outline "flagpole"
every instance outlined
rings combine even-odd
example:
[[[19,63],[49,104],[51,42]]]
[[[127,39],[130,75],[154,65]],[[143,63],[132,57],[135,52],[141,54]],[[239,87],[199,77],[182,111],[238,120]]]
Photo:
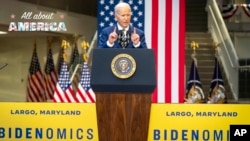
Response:
[[[199,48],[199,44],[197,42],[193,41],[192,41],[190,45],[190,46],[193,50],[193,52],[191,56],[194,61],[195,61],[195,65],[197,66],[196,52],[196,49]]]
[[[88,63],[86,62],[88,62],[87,49],[88,47],[89,49],[89,43],[84,40],[84,41],[81,42],[81,46],[83,49],[83,57],[82,55],[84,62]],[[75,68],[70,80],[72,82],[75,75],[79,67],[79,64],[77,64],[77,66]]]
[[[72,82],[77,71],[79,67],[79,64],[77,64],[71,76],[70,81],[71,82]],[[73,35],[74,39],[75,47],[77,47],[76,44],[77,46],[77,41],[79,36],[76,34]],[[74,51],[74,49],[71,50]],[[73,53],[74,53],[74,52],[73,51]],[[72,64],[71,63],[71,65],[72,65]]]
[[[92,58],[91,54],[93,49],[94,49],[94,43],[96,42],[97,44],[97,37],[98,33],[96,30],[93,38],[90,44],[90,46],[88,50],[87,51],[87,57],[88,55],[91,59]],[[92,59],[87,60],[89,61],[89,64],[92,64]]]
[[[94,45],[95,41],[97,41],[97,31],[95,31],[95,33],[90,45],[88,52],[88,57],[90,53],[90,49],[91,51]]]
[[[194,61],[194,64],[197,68],[197,64],[196,53],[196,49],[199,48],[199,44],[197,42],[193,41],[192,41],[190,45],[190,46],[193,50],[193,52],[191,56]],[[193,77],[194,75],[194,80],[196,80],[196,79],[195,76],[196,78],[195,72],[196,74],[195,68],[194,66],[193,74],[194,72]]]
[[[219,44],[216,42],[215,42],[213,47],[214,47],[215,52],[215,56],[216,60],[217,60],[215,65],[216,65],[215,69],[216,67],[216,78],[217,80],[219,76],[218,75],[218,64],[219,66],[218,59],[218,52]],[[217,83],[218,85],[218,80]]]

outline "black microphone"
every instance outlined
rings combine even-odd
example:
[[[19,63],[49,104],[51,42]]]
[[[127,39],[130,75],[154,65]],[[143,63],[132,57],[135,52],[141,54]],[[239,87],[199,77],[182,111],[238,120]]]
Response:
[[[123,47],[121,48],[126,48],[126,47],[128,44],[130,40],[130,36],[128,32],[124,30],[120,30],[118,33],[118,40],[119,44]]]

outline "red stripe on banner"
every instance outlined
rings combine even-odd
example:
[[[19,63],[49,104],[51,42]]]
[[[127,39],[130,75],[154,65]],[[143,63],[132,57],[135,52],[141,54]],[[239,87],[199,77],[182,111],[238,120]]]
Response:
[[[66,101],[62,101],[65,102],[70,102],[71,101],[69,95],[70,97],[68,90],[64,91],[64,96],[65,94]]]
[[[151,46],[154,51],[156,59],[155,62],[156,60],[156,73],[157,73],[156,75],[158,76],[158,56],[157,58],[158,54],[158,7],[159,9],[158,5],[158,3],[159,5],[158,0],[152,0],[152,19],[151,23],[152,22],[151,26],[152,26],[151,28],[152,32],[151,41],[152,39],[151,44]],[[158,93],[157,86],[152,95],[152,101],[153,103],[157,103],[158,95],[157,95]]]
[[[90,101],[88,101],[94,103],[95,101],[95,100],[91,94],[90,91],[92,90],[88,90],[87,93],[88,96]]]
[[[64,101],[60,92],[59,89],[62,91],[59,85],[58,84],[55,90],[55,94],[53,95],[57,95],[53,97],[57,97],[59,98],[57,99],[54,98],[53,101],[56,102],[63,102]]]
[[[74,90],[73,89],[71,85],[65,92],[64,92],[66,96],[67,102],[75,102]],[[65,101],[64,100],[64,102],[65,102]]]
[[[171,86],[172,76],[171,78],[172,71],[171,73],[172,59],[171,61],[172,55],[172,0],[167,0],[166,3],[166,8],[165,15],[166,13],[165,30],[165,49],[166,47],[165,52],[165,103],[171,103],[172,91]]]
[[[185,25],[185,20],[186,14],[185,16],[186,10],[186,0],[180,0],[180,7],[179,9],[180,13],[179,18],[180,16],[179,33],[179,103],[183,103],[184,102],[185,84],[184,85],[185,77],[185,45],[185,32],[186,30]]]
[[[84,97],[84,93],[79,87],[81,87],[79,83],[78,87],[76,97],[76,99],[78,103],[81,102],[86,102],[85,98]]]
[[[152,102],[157,103],[182,103],[183,101],[185,86],[184,80],[185,80],[185,47],[185,10],[186,0],[178,0],[154,1],[152,0],[152,16],[151,23],[152,31],[151,40],[152,38],[151,45],[155,52],[156,59],[157,83],[158,81],[157,87],[153,94],[152,98]]]
[[[35,89],[34,88],[35,92],[36,93],[32,93],[35,95],[36,99],[36,100],[32,102],[38,101],[36,102],[43,101],[43,92],[44,88],[41,86],[43,85],[40,79],[40,75],[41,75],[40,71],[39,71],[37,72],[33,75],[31,77],[31,83],[34,85]]]

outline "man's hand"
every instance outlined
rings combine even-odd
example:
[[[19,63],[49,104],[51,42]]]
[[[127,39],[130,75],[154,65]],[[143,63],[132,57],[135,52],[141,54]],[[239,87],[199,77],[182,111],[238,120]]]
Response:
[[[133,45],[137,45],[140,41],[140,36],[136,33],[136,29],[135,27],[131,36],[131,39],[133,43]]]
[[[111,45],[112,44],[117,40],[118,36],[116,32],[116,27],[115,27],[113,32],[109,34],[109,38],[108,41]]]

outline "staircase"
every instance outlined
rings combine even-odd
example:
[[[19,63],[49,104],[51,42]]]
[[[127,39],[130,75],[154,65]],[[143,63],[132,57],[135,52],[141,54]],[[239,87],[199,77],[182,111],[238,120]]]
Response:
[[[206,0],[186,0],[186,32],[207,32],[207,12],[205,10],[206,4]]]
[[[186,54],[185,57],[186,63],[186,80],[190,79],[189,78],[190,69],[192,61],[191,54],[193,53],[193,49],[190,46],[191,42],[194,41],[198,43],[200,48],[196,49],[197,67],[200,78],[200,79],[205,97],[207,98],[209,94],[209,90],[214,71],[214,65],[215,51],[213,47],[214,46],[213,41],[210,34],[205,32],[187,32],[186,35],[186,46],[185,50]],[[232,100],[232,93],[229,86],[225,75],[224,70],[221,65],[220,67],[222,71],[222,75],[224,82],[224,86],[226,90],[226,95],[228,100]]]
[[[209,94],[209,90],[214,71],[214,63],[215,51],[213,47],[214,43],[211,36],[207,31],[208,31],[207,27],[207,13],[205,10],[206,5],[206,1],[204,0],[186,0],[186,50],[185,48],[186,53],[185,57],[186,63],[186,82],[189,78],[189,74],[192,61],[191,54],[193,53],[193,49],[190,47],[190,43],[193,41],[197,42],[200,48],[196,49],[196,57],[198,61],[197,66],[198,71],[202,85],[204,94],[205,94],[206,99]],[[224,86],[226,90],[227,99],[229,100],[232,99],[232,93],[229,86],[227,81],[226,78],[223,67],[221,65],[222,75],[222,76],[224,80]]]

